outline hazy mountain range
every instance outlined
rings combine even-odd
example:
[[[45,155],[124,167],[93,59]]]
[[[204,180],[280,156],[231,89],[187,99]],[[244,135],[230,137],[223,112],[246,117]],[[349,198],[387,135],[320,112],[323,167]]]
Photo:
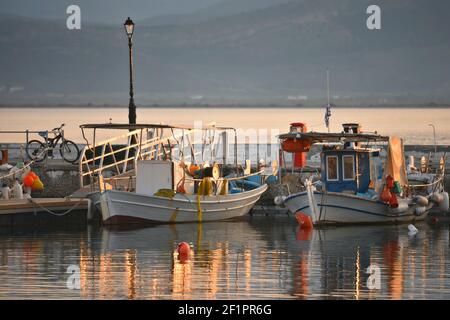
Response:
[[[358,0],[203,0],[167,1],[166,7],[154,5],[159,1],[129,1],[132,5],[122,10],[119,1],[108,1],[112,9],[107,13],[101,11],[100,1],[89,10],[89,1],[66,1],[70,4],[79,2],[82,12],[82,30],[69,31],[66,27],[64,2],[61,6],[62,17],[58,17],[48,1],[35,1],[52,9],[44,14],[34,14],[30,1],[12,1],[0,12],[0,103],[22,102],[105,103],[126,103],[128,86],[128,49],[122,23],[125,17],[131,14],[136,23],[134,42],[137,103],[146,104],[168,101],[177,102],[272,101],[291,99],[325,99],[325,69],[330,68],[332,96],[336,99],[349,97],[381,101],[398,100],[447,102],[450,97],[450,21],[448,17],[450,2],[445,0],[383,0],[376,1],[382,10],[382,30],[372,32],[366,28],[366,8],[374,1]],[[20,2],[28,10],[20,11]],[[138,11],[135,16],[128,12]]]

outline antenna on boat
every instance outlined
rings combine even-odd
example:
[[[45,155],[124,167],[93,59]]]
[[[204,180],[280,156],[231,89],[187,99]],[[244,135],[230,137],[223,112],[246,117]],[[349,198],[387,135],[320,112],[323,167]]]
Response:
[[[330,97],[329,78],[329,69],[326,70],[327,78],[327,102],[325,114],[324,121],[325,119],[325,124],[328,130],[330,133],[329,120],[331,116],[331,110]]]
[[[327,78],[327,104],[330,105],[330,96],[329,92],[330,94],[329,81],[329,69],[326,70]]]

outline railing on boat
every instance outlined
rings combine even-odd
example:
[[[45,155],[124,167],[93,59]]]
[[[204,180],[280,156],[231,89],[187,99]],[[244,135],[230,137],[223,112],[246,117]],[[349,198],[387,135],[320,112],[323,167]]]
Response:
[[[85,147],[82,151],[79,163],[79,171],[80,187],[83,188],[89,186],[93,189],[100,175],[107,171],[112,171],[115,180],[134,170],[136,160],[165,160],[172,159],[174,151],[178,151],[181,157],[196,162],[195,143],[195,133],[209,130],[213,131],[217,129],[223,133],[227,130],[236,130],[232,128],[218,128],[210,127],[205,130],[204,128],[182,128],[166,126],[152,126],[140,128],[102,142],[96,143],[95,138],[95,132],[96,128],[92,127],[94,130],[94,138],[92,146],[86,138],[83,130],[83,136],[87,143]],[[216,144],[218,145],[220,140],[224,146],[227,138],[219,134],[219,140]],[[125,141],[127,142],[117,148],[118,141]],[[237,151],[235,150],[235,164],[237,162]],[[167,135],[165,129],[169,129],[171,134]],[[236,131],[235,134],[235,149],[237,147],[236,140]],[[185,154],[186,148],[188,148],[188,152]],[[202,148],[206,147],[203,143]],[[124,177],[126,180],[130,177]]]
[[[178,149],[178,147],[171,148],[177,145],[177,141],[183,137],[187,137],[195,131],[191,130],[184,131],[180,134],[174,134],[168,137],[162,137],[162,129],[154,129],[138,129],[96,144],[94,140],[93,145],[87,144],[82,151],[79,163],[80,181],[81,188],[87,185],[93,185],[98,175],[109,169],[115,170],[117,175],[122,175],[128,172],[130,167],[130,162],[134,162],[137,160],[153,160],[170,158],[174,149]],[[125,139],[127,140],[127,145],[114,149],[113,143]]]

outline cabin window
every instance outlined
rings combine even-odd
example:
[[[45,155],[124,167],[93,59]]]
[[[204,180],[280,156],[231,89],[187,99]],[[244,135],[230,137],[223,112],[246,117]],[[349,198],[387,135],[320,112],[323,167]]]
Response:
[[[355,171],[354,156],[352,155],[345,155],[342,157],[343,165],[343,180],[354,180],[355,178]]]
[[[326,161],[327,167],[327,180],[330,181],[338,181],[338,157],[336,156],[327,156],[327,163]]]

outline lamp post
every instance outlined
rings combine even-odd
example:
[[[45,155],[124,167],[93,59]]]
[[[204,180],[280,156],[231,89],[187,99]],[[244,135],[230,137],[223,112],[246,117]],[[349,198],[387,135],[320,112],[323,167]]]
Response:
[[[433,129],[434,145],[434,152],[436,155],[437,150],[436,139],[436,132],[435,125],[433,124],[429,124],[429,127],[430,125]]]
[[[132,20],[128,17],[124,24],[126,34],[128,38],[129,54],[129,65],[130,83],[129,96],[130,94],[129,103],[129,114],[128,116],[129,120],[129,124],[136,124],[136,107],[134,103],[134,98],[133,75],[133,68],[132,45],[132,39],[134,31],[134,26],[135,26]]]

